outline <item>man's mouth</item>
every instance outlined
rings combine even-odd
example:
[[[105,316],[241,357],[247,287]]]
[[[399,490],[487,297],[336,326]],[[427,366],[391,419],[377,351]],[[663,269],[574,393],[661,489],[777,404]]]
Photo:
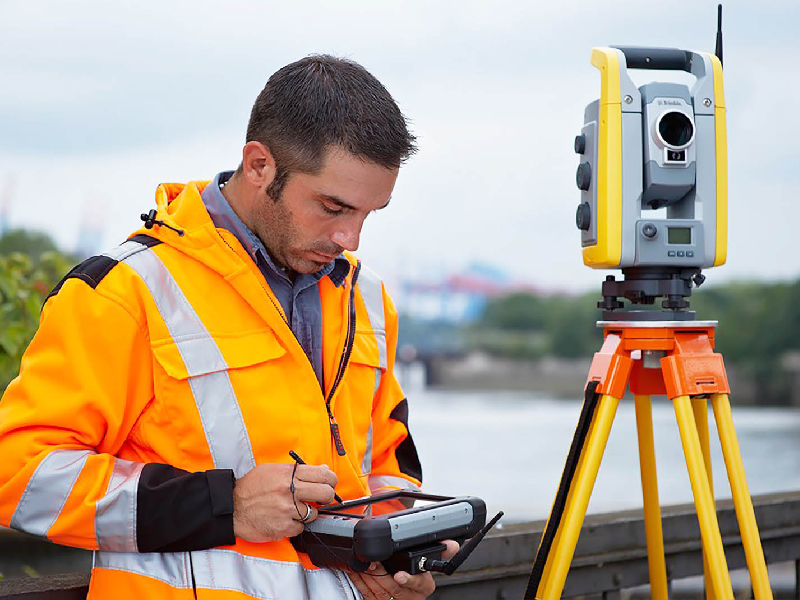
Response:
[[[312,250],[311,253],[320,260],[321,260],[327,263],[335,259],[336,255],[332,256]]]

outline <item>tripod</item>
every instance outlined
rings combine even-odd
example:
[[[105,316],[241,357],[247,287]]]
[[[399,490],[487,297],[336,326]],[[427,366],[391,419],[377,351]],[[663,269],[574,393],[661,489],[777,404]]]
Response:
[[[711,399],[747,563],[756,600],[773,598],[731,414],[728,383],[722,356],[713,352],[716,321],[604,321],[597,323],[604,328],[604,343],[592,362],[587,383],[585,401],[552,510],[539,547],[525,597],[552,600],[560,598],[618,404],[628,386],[634,395],[638,437],[649,572],[652,599],[668,599],[667,578],[657,485],[650,395],[665,395],[673,402],[701,533],[707,598],[731,600],[733,594],[714,504],[706,400]]]

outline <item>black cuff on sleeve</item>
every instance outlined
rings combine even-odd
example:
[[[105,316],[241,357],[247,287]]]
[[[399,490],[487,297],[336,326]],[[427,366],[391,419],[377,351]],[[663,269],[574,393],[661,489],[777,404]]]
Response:
[[[171,552],[201,550],[235,543],[233,528],[233,488],[235,480],[231,469],[221,469],[192,473],[167,465],[151,463],[144,466],[140,476],[137,494],[137,544],[140,552]]]
[[[422,482],[422,469],[416,448],[409,429],[408,420],[409,412],[407,399],[404,399],[391,411],[390,418],[400,422],[406,427],[407,432],[407,436],[399,445],[396,450],[396,456],[398,463],[399,470],[403,473],[412,477]]]

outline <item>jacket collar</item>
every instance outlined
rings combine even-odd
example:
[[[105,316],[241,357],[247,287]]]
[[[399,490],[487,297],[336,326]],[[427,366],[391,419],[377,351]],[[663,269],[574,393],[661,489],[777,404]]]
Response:
[[[156,219],[184,232],[182,236],[167,227],[157,225],[151,229],[141,228],[131,235],[144,234],[156,238],[184,254],[194,258],[216,272],[234,286],[244,299],[286,343],[288,350],[303,353],[302,348],[294,341],[294,335],[277,308],[278,302],[270,288],[264,284],[263,277],[252,259],[233,234],[216,228],[203,202],[201,195],[209,181],[192,181],[186,184],[160,184],[156,191]],[[341,307],[346,308],[345,297],[348,293],[349,284],[337,286],[324,286],[332,290],[336,289],[342,296]],[[342,254],[353,267],[358,260],[352,253],[346,252]],[[353,270],[349,268],[344,274],[343,282],[351,279]]]

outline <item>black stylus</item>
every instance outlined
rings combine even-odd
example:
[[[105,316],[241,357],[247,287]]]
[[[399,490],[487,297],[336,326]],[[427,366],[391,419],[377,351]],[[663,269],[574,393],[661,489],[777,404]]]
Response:
[[[302,465],[306,465],[305,461],[294,451],[290,449],[289,453],[290,457],[298,464]],[[334,491],[334,500],[340,504],[344,501]]]

